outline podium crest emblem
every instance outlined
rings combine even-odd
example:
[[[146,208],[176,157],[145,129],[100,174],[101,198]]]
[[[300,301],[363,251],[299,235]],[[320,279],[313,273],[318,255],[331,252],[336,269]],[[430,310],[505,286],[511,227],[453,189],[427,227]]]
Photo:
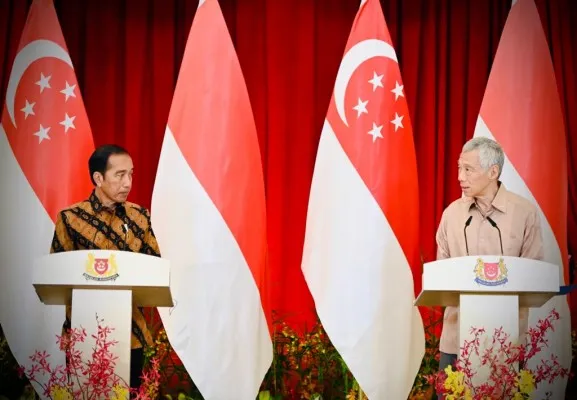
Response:
[[[106,281],[111,280],[115,280],[119,276],[117,272],[117,266],[114,253],[107,258],[96,258],[92,253],[88,253],[88,258],[86,264],[85,271],[83,275],[87,280]]]
[[[474,270],[476,276],[475,281],[481,285],[490,286],[497,286],[502,285],[508,282],[507,273],[507,269],[503,259],[504,258],[500,258],[498,262],[485,262],[480,258],[479,258],[475,267]]]

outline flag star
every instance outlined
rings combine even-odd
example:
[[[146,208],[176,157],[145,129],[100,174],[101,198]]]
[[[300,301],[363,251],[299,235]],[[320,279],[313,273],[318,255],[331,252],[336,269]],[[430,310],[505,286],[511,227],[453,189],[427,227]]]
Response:
[[[47,76],[47,77],[42,74],[44,73],[41,73],[41,77],[39,81],[36,82],[36,84],[40,86],[40,93],[42,93],[45,88],[51,88],[49,81],[51,79],[51,75]]]
[[[50,136],[49,138],[48,133],[51,127],[45,128],[41,125],[40,126],[39,131],[35,132],[34,135],[35,137],[36,135],[39,139],[39,143],[40,143],[45,139],[50,139]]]
[[[395,112],[395,119],[394,119],[391,121],[390,122],[395,125],[395,132],[397,131],[399,127],[404,128],[403,124],[402,123],[402,118],[403,120],[404,116],[399,116],[398,113]]]
[[[76,97],[74,90],[76,88],[76,84],[70,86],[66,80],[66,88],[60,91],[60,93],[62,93],[66,96],[65,100],[66,102],[69,98],[70,97]]]
[[[404,97],[403,88],[404,90],[404,85],[400,85],[397,80],[395,87],[395,88],[390,91],[395,94],[395,102],[398,98],[399,97]]]
[[[368,103],[368,100],[363,102],[359,97],[358,102],[358,103],[353,109],[357,111],[357,118],[359,118],[362,113],[366,113],[368,114],[367,108],[366,107]]]
[[[383,87],[382,80],[384,75],[377,75],[377,74],[375,71],[373,77],[371,80],[367,81],[373,85],[373,92],[375,91],[377,87]]]
[[[26,103],[25,107],[20,110],[25,113],[25,118],[26,120],[29,115],[35,115],[33,108],[35,105],[35,103],[29,103],[27,99],[26,98]]]
[[[59,123],[64,126],[65,132],[66,134],[68,130],[70,128],[76,129],[75,128],[74,121],[76,117],[76,116],[69,117],[67,113],[65,113],[65,119]]]
[[[378,136],[378,138],[383,138],[381,131],[383,127],[381,124],[381,126],[377,126],[374,122],[373,125],[373,129],[367,133],[373,137],[373,144],[376,140]]]

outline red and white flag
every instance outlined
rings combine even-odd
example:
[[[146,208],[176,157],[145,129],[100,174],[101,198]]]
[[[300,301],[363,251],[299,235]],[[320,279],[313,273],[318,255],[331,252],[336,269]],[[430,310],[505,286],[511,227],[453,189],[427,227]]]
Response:
[[[1,214],[0,269],[0,321],[10,348],[18,363],[28,365],[30,356],[37,350],[46,350],[51,356],[49,360],[53,365],[64,365],[64,357],[56,345],[56,335],[60,335],[65,316],[64,306],[46,306],[41,303],[32,285],[32,266],[34,259],[49,253],[57,211],[86,197],[92,188],[86,163],[94,148],[92,135],[70,56],[51,0],[34,0],[31,6],[8,82],[0,127],[0,167],[3,189],[0,193]]]
[[[236,53],[217,0],[201,0],[193,21],[183,58],[165,133],[152,199],[152,221],[162,254],[171,262],[171,287],[175,305],[172,309],[159,309],[170,342],[205,399],[254,399],[272,360],[272,343],[264,307],[261,300],[264,295],[266,252],[266,223],[264,181],[257,133],[247,90]]]
[[[500,143],[505,153],[505,163],[501,179],[508,189],[532,201],[539,208],[544,244],[544,260],[560,266],[560,286],[568,283],[567,228],[567,193],[568,189],[567,172],[566,140],[561,106],[550,53],[537,8],[533,0],[514,1],[505,25],[492,67],[476,126],[474,136],[490,137]],[[555,331],[549,334],[549,346],[538,355],[548,359],[554,353],[562,365],[568,369],[571,364],[571,323],[567,297],[556,296],[540,309],[531,309],[529,315],[529,327],[534,326],[538,320],[547,316],[553,307],[558,311],[561,318],[554,327]],[[566,382],[561,385],[556,380],[552,385],[543,382],[533,398],[544,398],[545,391],[554,391],[553,399],[564,399]],[[540,361],[536,358],[532,368]]]
[[[309,202],[302,269],[315,303],[319,317],[329,337],[366,394],[371,399],[398,399],[407,398],[419,368],[425,349],[423,324],[418,309],[413,305],[416,291],[420,291],[421,272],[419,246],[419,208],[416,158],[409,112],[395,50],[378,0],[363,0],[357,13],[336,80],[333,93],[320,139]]]

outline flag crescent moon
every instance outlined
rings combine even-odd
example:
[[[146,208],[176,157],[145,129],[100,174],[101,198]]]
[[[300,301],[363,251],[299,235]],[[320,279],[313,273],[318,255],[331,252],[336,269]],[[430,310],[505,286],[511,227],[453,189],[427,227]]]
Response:
[[[359,66],[364,62],[374,57],[386,57],[398,62],[394,48],[390,44],[378,39],[369,39],[360,42],[350,48],[344,56],[336,78],[334,92],[335,103],[337,111],[344,124],[348,126],[346,118],[344,106],[345,98],[345,93],[349,82],[352,75]]]
[[[61,60],[66,63],[71,67],[73,67],[70,57],[67,51],[53,41],[45,40],[36,40],[25,46],[16,56],[8,84],[6,94],[6,104],[7,110],[13,125],[16,127],[14,115],[14,104],[17,87],[26,69],[34,62],[42,58],[53,57]]]

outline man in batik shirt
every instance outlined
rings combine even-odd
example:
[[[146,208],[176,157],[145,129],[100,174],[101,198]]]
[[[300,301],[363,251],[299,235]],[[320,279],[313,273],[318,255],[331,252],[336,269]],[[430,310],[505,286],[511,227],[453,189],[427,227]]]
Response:
[[[87,200],[73,205],[59,212],[55,226],[55,231],[51,247],[51,253],[70,251],[95,249],[129,251],[161,257],[159,248],[151,226],[149,211],[143,207],[126,201],[132,186],[133,162],[127,151],[117,145],[105,145],[96,149],[89,160],[89,168],[90,176],[95,188]],[[132,314],[131,361],[130,388],[137,388],[140,384],[143,361],[143,346],[152,345],[152,338],[143,315],[142,308],[134,307]],[[70,328],[71,307],[67,306],[64,328]]]

